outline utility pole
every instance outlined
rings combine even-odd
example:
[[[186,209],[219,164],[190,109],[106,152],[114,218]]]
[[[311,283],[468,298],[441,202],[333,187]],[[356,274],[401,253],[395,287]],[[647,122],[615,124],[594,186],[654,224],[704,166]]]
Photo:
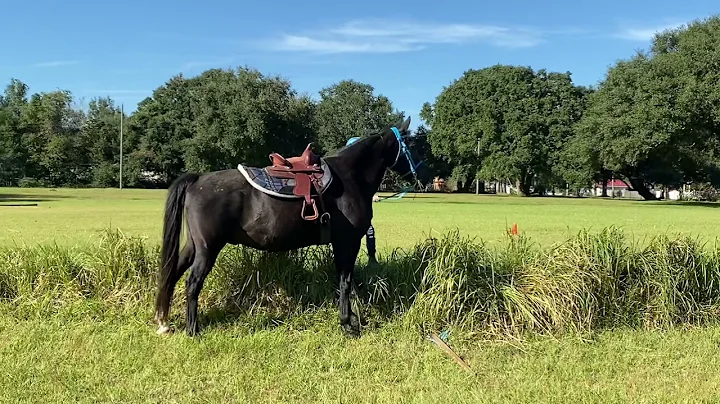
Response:
[[[476,154],[479,161],[480,147],[480,139],[478,136],[477,141],[477,147]],[[477,171],[476,173],[476,195],[479,195],[479,180],[477,177]]]
[[[124,110],[124,106],[122,103],[121,106],[120,129],[120,173],[119,186],[120,190],[122,190],[123,172],[123,124]]]

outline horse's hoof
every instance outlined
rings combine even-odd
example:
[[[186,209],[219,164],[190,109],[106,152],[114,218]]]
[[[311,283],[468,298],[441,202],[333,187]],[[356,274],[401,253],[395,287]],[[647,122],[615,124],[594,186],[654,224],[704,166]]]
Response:
[[[186,328],[186,333],[188,337],[195,338],[200,336],[200,328],[196,326],[190,326]]]
[[[354,327],[349,324],[344,324],[343,327],[344,334],[348,337],[353,338],[359,338],[360,336],[360,332],[359,327]]]
[[[343,324],[343,328],[347,336],[354,338],[358,338],[360,335],[360,323],[357,316],[353,314],[351,316],[349,324]]]
[[[172,334],[173,332],[172,328],[166,325],[160,325],[158,328],[157,332],[156,330],[157,335],[164,336],[168,336]]]

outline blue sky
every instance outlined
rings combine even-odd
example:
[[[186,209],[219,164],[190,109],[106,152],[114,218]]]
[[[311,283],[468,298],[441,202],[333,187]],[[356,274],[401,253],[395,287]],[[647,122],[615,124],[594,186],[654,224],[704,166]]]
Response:
[[[608,0],[582,4],[578,1],[447,1],[368,0],[345,2],[336,0],[302,1],[203,1],[129,0],[122,2],[37,0],[33,1],[7,1],[2,6],[4,17],[0,29],[0,78],[4,86],[13,76],[29,84],[33,92],[68,89],[87,103],[92,97],[109,95],[128,110],[175,74],[195,75],[209,68],[249,65],[267,74],[278,74],[290,80],[298,91],[316,96],[322,87],[347,78],[369,83],[417,121],[422,102],[433,101],[438,93],[466,70],[500,63],[525,65],[557,71],[571,71],[576,83],[590,85],[602,79],[609,65],[647,47],[654,32],[719,12],[716,1]]]

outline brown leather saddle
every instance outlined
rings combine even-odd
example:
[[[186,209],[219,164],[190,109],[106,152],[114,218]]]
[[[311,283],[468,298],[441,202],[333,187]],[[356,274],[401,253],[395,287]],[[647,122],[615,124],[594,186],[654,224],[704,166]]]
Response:
[[[280,178],[293,179],[295,183],[293,190],[293,194],[303,197],[303,204],[301,215],[302,219],[312,221],[318,219],[324,212],[324,206],[321,194],[321,187],[320,180],[322,179],[324,172],[321,166],[320,158],[312,152],[312,143],[309,143],[305,150],[300,156],[288,158],[287,159],[277,153],[272,153],[269,155],[272,165],[265,168],[270,175]],[[312,209],[309,213],[307,209],[308,204]],[[314,188],[315,193],[311,192]]]

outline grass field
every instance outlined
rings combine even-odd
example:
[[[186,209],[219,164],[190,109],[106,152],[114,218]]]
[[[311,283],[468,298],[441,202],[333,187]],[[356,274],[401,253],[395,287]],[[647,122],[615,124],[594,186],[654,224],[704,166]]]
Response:
[[[214,311],[221,296],[215,294],[228,272],[221,268],[211,274],[200,315],[213,318],[195,341],[180,332],[166,339],[155,336],[150,303],[130,273],[128,284],[101,285],[102,279],[77,280],[95,274],[83,272],[82,262],[100,271],[124,253],[115,247],[94,258],[86,253],[108,227],[119,228],[126,234],[147,237],[149,246],[158,242],[165,191],[111,190],[34,190],[0,189],[0,204],[39,203],[36,207],[0,206],[0,245],[7,254],[26,243],[30,248],[1,262],[22,268],[34,258],[40,275],[23,284],[24,295],[3,300],[0,275],[0,402],[230,402],[594,402],[598,403],[629,402],[720,402],[720,326],[641,327],[617,326],[556,337],[533,335],[495,339],[478,338],[465,330],[451,327],[450,343],[477,373],[468,376],[414,327],[404,326],[402,316],[374,322],[358,340],[347,339],[338,331],[336,310],[329,305],[285,316],[270,316],[259,308],[234,317]],[[584,228],[622,227],[638,241],[662,233],[685,233],[712,242],[719,234],[717,205],[555,198],[523,198],[462,195],[419,195],[415,198],[375,204],[375,222],[380,246],[387,254],[393,247],[412,247],[428,235],[456,228],[463,234],[477,236],[500,247],[506,242],[505,229],[514,222],[534,241],[546,246],[562,242]],[[63,284],[85,283],[105,294],[64,288]],[[32,245],[56,242],[60,248],[39,250]],[[184,318],[183,302],[175,302],[175,318]],[[653,253],[637,257],[659,261],[665,258]],[[53,277],[51,271],[62,266],[69,272]],[[671,263],[678,274],[688,262]],[[717,265],[714,255],[701,265]],[[562,258],[558,255],[547,258],[551,264]],[[653,282],[647,292],[664,286]],[[651,305],[669,304],[665,301],[650,301]],[[571,275],[564,284],[573,285]],[[614,251],[609,247],[601,255]]]
[[[490,242],[503,241],[506,229],[514,223],[535,242],[547,245],[563,241],[583,229],[599,230],[605,227],[614,226],[625,229],[628,235],[640,240],[663,233],[680,233],[689,234],[711,241],[720,234],[720,204],[680,204],[672,202],[650,202],[618,200],[558,198],[527,198],[491,196],[429,194],[419,194],[398,200],[375,203],[374,223],[380,248],[408,247],[427,237],[456,227],[463,234],[475,236]],[[125,234],[145,236],[152,243],[159,243],[163,207],[166,191],[161,190],[23,189],[0,188],[0,245],[14,245],[26,243],[57,243],[61,245],[72,245],[92,242],[107,227],[120,228]],[[1,207],[10,204],[39,203],[34,207]]]

